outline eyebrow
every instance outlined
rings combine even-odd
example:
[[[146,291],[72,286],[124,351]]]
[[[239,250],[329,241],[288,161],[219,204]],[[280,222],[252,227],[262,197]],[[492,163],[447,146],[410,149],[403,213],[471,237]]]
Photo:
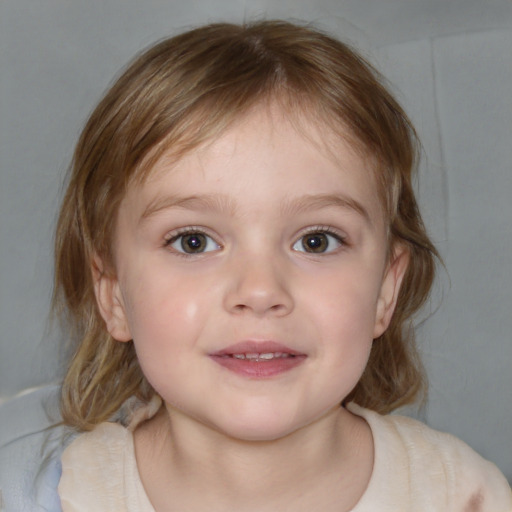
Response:
[[[291,214],[296,214],[331,207],[351,210],[364,218],[367,223],[372,225],[372,219],[367,209],[358,201],[353,198],[343,194],[308,194],[292,200],[285,202],[282,207],[282,211]]]
[[[173,195],[156,198],[148,204],[140,218],[141,222],[164,210],[178,208],[210,212],[212,211],[225,213],[229,215],[235,215],[237,209],[235,201],[228,196],[221,194],[206,194],[202,195],[182,196]],[[280,209],[283,214],[295,215],[306,212],[330,207],[334,207],[352,211],[363,217],[368,224],[373,225],[369,212],[359,201],[343,194],[309,194],[289,200],[285,200]]]
[[[236,211],[236,206],[234,201],[227,196],[218,194],[207,194],[203,195],[181,196],[173,195],[156,198],[148,204],[141,216],[140,222],[158,213],[163,210],[174,208],[179,208],[191,210],[206,211],[219,211],[234,215]]]

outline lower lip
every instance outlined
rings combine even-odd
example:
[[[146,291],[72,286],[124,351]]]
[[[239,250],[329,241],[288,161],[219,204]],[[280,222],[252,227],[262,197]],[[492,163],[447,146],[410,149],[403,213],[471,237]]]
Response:
[[[212,356],[211,357],[216,363],[232,372],[245,377],[257,379],[269,378],[280,375],[291,370],[304,362],[306,358],[303,354],[292,357],[270,359],[272,360],[254,361],[234,358],[227,356]]]

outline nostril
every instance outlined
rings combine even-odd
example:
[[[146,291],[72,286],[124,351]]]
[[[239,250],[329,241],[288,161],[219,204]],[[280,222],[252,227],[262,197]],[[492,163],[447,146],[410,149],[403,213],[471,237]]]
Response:
[[[238,314],[251,312],[256,315],[276,314],[278,315],[285,314],[290,308],[285,305],[280,303],[278,304],[267,305],[261,304],[248,304],[240,303],[233,306],[232,311]]]

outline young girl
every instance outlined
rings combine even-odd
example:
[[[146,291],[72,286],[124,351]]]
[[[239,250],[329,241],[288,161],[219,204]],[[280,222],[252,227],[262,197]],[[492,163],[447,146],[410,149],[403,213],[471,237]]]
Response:
[[[91,116],[80,139],[59,220],[56,241],[56,297],[67,305],[80,340],[62,388],[62,413],[65,423],[81,432],[64,450],[58,490],[63,511],[398,511],[512,511],[510,487],[498,470],[457,439],[434,431],[410,418],[383,415],[420,397],[424,381],[412,339],[411,318],[427,299],[434,275],[436,251],[426,235],[410,182],[416,154],[415,133],[403,111],[383,86],[379,75],[348,47],[314,30],[281,22],[262,22],[245,26],[218,24],[200,28],[160,43],[139,57],[113,86]]]

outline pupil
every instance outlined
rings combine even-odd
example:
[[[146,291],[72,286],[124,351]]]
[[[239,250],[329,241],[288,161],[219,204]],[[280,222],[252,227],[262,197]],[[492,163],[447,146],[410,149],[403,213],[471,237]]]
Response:
[[[327,237],[323,234],[320,233],[307,236],[303,244],[305,249],[311,252],[322,252],[326,250],[327,246]]]
[[[194,234],[186,236],[182,240],[182,247],[185,252],[193,253],[197,252],[201,252],[204,248],[205,242],[205,236],[201,234]]]

